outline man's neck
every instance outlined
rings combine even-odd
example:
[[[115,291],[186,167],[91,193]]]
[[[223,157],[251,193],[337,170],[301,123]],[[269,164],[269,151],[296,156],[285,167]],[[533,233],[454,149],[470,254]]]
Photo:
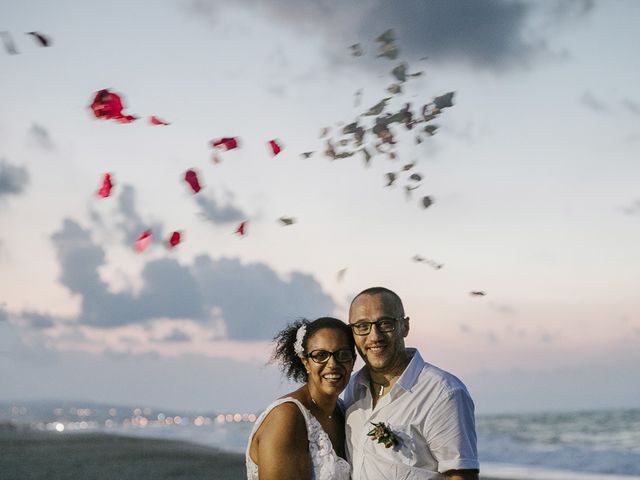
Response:
[[[384,370],[372,370],[369,366],[367,369],[371,381],[378,387],[382,385],[386,388],[390,388],[400,377],[410,362],[411,359],[405,350],[404,354],[400,356],[396,362],[388,368]]]

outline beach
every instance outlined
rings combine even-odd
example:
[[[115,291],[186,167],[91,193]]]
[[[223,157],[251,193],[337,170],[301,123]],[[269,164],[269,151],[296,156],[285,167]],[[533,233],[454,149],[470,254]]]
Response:
[[[231,453],[193,443],[96,433],[60,434],[36,431],[5,424],[0,427],[0,470],[2,480],[138,480],[142,479],[165,480],[241,480],[246,478],[244,454]],[[484,477],[480,477],[484,480],[497,480]]]
[[[137,438],[98,433],[62,434],[33,431],[29,429],[5,425],[0,428],[0,477],[4,480],[113,480],[166,479],[197,480],[212,479],[229,480],[246,478],[244,455],[237,453],[227,453],[211,447],[167,440]]]

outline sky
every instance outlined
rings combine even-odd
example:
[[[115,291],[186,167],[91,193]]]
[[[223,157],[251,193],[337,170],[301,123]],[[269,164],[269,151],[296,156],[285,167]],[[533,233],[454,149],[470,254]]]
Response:
[[[640,212],[640,65],[636,62],[640,5],[633,1],[446,1],[216,0],[78,1],[4,1],[0,1],[0,31],[8,32],[17,53],[0,53],[0,401],[56,399],[203,410],[259,411],[273,399],[294,388],[269,361],[274,335],[294,319],[333,315],[346,321],[350,299],[365,287],[386,286],[401,295],[411,326],[406,345],[419,348],[426,360],[462,378],[474,398],[477,413],[639,407],[640,392]],[[388,96],[384,112],[397,113],[409,102],[416,119],[434,98],[454,91],[453,103],[427,124],[438,126],[433,135],[423,132],[426,123],[390,125],[396,143],[376,146],[371,108]],[[125,113],[140,117],[128,125],[94,117],[89,106],[101,88],[122,95]],[[378,56],[378,36],[392,28],[400,54],[394,59]],[[412,74],[395,95],[386,90],[395,80],[391,71],[403,62]],[[355,120],[368,129],[362,147],[341,130]],[[239,149],[214,152],[212,139],[239,137]],[[152,230],[152,246],[139,254],[132,243],[146,229]],[[195,194],[183,179],[188,168],[197,171],[203,189]],[[114,176],[111,197],[96,196],[105,172]],[[356,154],[332,160],[326,153],[329,138],[339,151]],[[177,229],[184,241],[170,250],[163,243]],[[44,48],[26,31],[46,34],[52,45]],[[284,147],[275,157],[266,146],[273,138]],[[244,236],[233,233],[242,221],[247,222]],[[171,125],[150,125],[151,114]],[[373,155],[368,164],[360,150],[363,146]],[[283,216],[296,219],[287,227],[278,220]],[[434,202],[426,209],[420,204],[426,195]],[[387,173],[396,173],[396,181],[388,187]]]

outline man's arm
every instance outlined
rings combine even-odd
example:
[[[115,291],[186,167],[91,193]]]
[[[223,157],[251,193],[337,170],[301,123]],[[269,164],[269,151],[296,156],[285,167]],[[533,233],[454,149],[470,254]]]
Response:
[[[312,468],[309,452],[306,423],[301,411],[295,404],[287,402],[274,408],[267,416],[261,426],[258,447],[258,466],[260,480],[311,480]]]
[[[477,453],[474,411],[474,404],[465,388],[458,388],[448,392],[444,393],[432,410],[425,425],[425,436],[433,456],[438,462],[438,469],[447,479],[458,480],[474,480],[478,478],[479,465]]]

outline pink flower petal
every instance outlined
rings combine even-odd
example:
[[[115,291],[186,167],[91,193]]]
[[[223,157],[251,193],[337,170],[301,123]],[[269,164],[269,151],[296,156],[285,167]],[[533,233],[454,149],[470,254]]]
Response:
[[[134,244],[134,250],[139,253],[143,252],[151,243],[152,239],[152,235],[151,230],[145,230],[137,239]]]
[[[184,176],[185,181],[190,185],[190,186],[194,192],[194,193],[198,193],[201,189],[201,186],[198,179],[197,172],[192,169],[188,169]]]
[[[113,186],[110,173],[105,173],[103,177],[102,183],[100,188],[97,192],[97,195],[103,198],[109,197],[111,193]]]

